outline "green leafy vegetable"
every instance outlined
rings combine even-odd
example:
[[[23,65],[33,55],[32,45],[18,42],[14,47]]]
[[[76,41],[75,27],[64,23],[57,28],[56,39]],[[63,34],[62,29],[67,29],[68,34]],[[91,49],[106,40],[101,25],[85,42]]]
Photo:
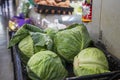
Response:
[[[83,50],[74,58],[74,72],[76,76],[80,76],[93,74],[97,74],[107,72],[109,72],[109,69],[107,60],[103,52],[100,50],[96,48],[87,48]]]
[[[32,36],[28,36],[26,37],[20,42],[18,46],[21,52],[20,54],[21,56],[22,61],[26,64],[27,64],[27,62],[29,59],[34,53],[34,49],[33,44],[34,46],[32,38],[30,37]]]
[[[35,53],[40,51],[36,51],[39,50],[39,48],[50,50],[52,50],[53,42],[52,40],[47,34],[38,32],[31,32],[30,34],[32,38],[34,45],[34,46],[36,49]]]
[[[39,28],[35,26],[29,24],[25,24],[25,26],[24,24],[21,28],[20,27],[11,39],[9,43],[8,49],[9,48],[17,44],[18,43],[23,39],[29,35],[30,35],[30,32],[41,32],[42,33],[44,31]]]
[[[74,57],[83,49],[87,47],[88,47],[89,43],[90,43],[91,39],[87,30],[85,26],[80,24],[74,24],[70,26],[67,28],[67,29],[59,31],[55,36],[54,41],[55,46],[54,44],[55,51],[57,52],[57,53],[68,61],[73,61]]]
[[[25,2],[24,1],[22,8],[22,12],[24,15],[24,16],[28,18],[29,10],[30,5],[28,1],[27,3]]]
[[[43,51],[39,52],[32,56],[28,62],[27,66],[27,70],[29,77],[33,80],[62,80],[67,76],[67,72],[62,64],[62,63],[59,57],[54,53],[50,51]]]
[[[47,35],[49,35],[53,40],[55,35],[55,34],[59,31],[51,28],[47,28],[44,30]]]

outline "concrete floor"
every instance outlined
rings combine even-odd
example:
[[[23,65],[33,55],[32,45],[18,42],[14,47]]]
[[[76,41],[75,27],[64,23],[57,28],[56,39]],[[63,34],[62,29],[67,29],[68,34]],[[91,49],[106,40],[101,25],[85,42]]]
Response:
[[[11,54],[9,50],[7,48],[7,24],[6,26],[7,22],[7,21],[5,17],[1,16],[0,17],[0,80],[14,80],[13,77],[13,64],[11,58]]]
[[[7,9],[9,8],[6,8],[4,13],[2,14],[0,9],[0,80],[14,80],[14,77],[13,64],[12,62],[10,50],[8,49],[7,48],[8,41],[6,40],[8,40],[7,36],[8,38],[7,34],[8,36],[7,31],[8,21],[9,17],[13,15],[14,14],[10,12],[14,12],[11,10],[14,10],[10,7],[12,7],[12,3],[9,7],[10,9],[9,13]]]

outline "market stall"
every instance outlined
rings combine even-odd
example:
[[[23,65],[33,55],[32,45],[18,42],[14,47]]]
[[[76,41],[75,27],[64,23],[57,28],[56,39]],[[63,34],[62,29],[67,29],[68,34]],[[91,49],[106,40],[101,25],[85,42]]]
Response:
[[[120,60],[118,59],[114,56],[107,50],[105,46],[100,40],[96,41],[92,39],[88,30],[86,26],[88,23],[92,21],[92,0],[80,0],[76,1],[72,0],[36,0],[32,2],[27,1],[23,1],[21,0],[17,10],[17,15],[12,18],[9,22],[9,27],[11,31],[10,33],[11,39],[8,47],[12,49],[12,53],[13,55],[16,80],[92,80],[96,79],[109,80],[115,80],[119,79],[120,71],[119,72],[120,66]]]

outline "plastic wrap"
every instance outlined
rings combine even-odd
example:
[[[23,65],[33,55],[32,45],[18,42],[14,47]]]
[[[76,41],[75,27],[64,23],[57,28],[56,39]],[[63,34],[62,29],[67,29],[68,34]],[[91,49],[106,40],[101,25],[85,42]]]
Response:
[[[45,28],[44,27],[42,24],[43,19],[45,19],[50,22],[53,23],[56,18],[60,24],[63,24],[67,26],[72,24],[75,23],[82,23],[81,19],[82,15],[73,15],[75,14],[71,15],[56,15],[44,14],[40,14],[34,11],[34,9],[32,8],[29,15],[32,20],[34,21],[35,25],[41,28]]]

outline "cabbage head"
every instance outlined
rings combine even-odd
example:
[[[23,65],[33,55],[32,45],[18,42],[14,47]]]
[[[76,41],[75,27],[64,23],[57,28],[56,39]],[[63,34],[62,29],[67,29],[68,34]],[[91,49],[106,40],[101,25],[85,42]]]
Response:
[[[47,34],[36,32],[32,33],[34,32],[31,32],[30,35],[29,35],[20,41],[18,45],[20,52],[21,59],[24,64],[26,65],[31,56],[38,52],[45,50],[51,50],[52,48],[52,40]]]
[[[56,34],[54,38],[54,48],[56,53],[57,53],[65,59],[70,62],[73,61],[74,57],[83,49],[87,47],[88,47],[88,46],[91,41],[91,39],[88,32],[86,28],[83,24],[74,24],[70,26],[66,29],[64,30],[62,30],[57,33]]]
[[[32,56],[28,62],[27,67],[28,76],[33,80],[62,80],[67,76],[67,72],[63,65],[62,64],[61,60],[60,59],[54,52],[48,51],[41,51],[37,53]]]
[[[22,40],[21,41],[18,45],[20,52],[21,50],[20,57],[21,55],[21,60],[26,64],[29,59],[34,53],[33,41],[31,37],[32,36],[28,36],[26,37]]]
[[[109,72],[108,62],[106,58],[106,57],[102,51],[96,48],[87,48],[83,50],[76,56],[75,55],[74,61],[74,65],[73,63],[74,67],[74,72],[76,76],[80,76],[93,74],[97,74],[107,72]]]

